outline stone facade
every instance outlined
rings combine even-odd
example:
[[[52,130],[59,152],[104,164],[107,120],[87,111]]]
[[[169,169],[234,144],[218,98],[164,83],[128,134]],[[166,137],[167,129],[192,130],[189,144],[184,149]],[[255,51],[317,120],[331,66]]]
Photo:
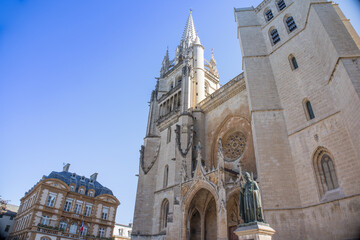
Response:
[[[26,239],[35,240],[96,239],[113,237],[112,236],[117,208],[120,203],[117,198],[113,196],[112,191],[101,185],[96,179],[97,173],[93,174],[90,179],[68,172],[69,164],[67,164],[62,172],[53,172],[48,175],[43,177],[33,188],[29,190],[21,200],[21,204],[9,239],[16,240]]]
[[[4,209],[5,210],[1,209],[0,216],[0,240],[7,240],[12,229],[13,223],[14,225],[14,220],[18,211],[19,207],[19,206],[14,205],[10,204],[6,204],[6,208]]]
[[[191,13],[174,60],[170,62],[168,52],[164,59],[161,73],[151,98],[147,132],[141,151],[139,176],[132,239],[238,239],[233,232],[242,221],[238,214],[239,186],[242,171],[251,172],[261,188],[265,219],[275,231],[274,239],[355,239],[360,236],[360,221],[358,217],[360,210],[360,98],[360,39],[337,5],[325,0],[265,0],[256,8],[234,9],[243,60],[243,72],[220,88],[213,54],[208,66],[203,57],[204,49],[195,31]]]
[[[115,223],[114,229],[113,232],[113,236],[114,240],[126,240],[131,239],[132,228],[132,224],[126,225]]]

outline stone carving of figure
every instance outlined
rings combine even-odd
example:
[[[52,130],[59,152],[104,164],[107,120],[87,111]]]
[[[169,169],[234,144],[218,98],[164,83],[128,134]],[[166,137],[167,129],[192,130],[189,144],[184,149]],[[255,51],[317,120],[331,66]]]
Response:
[[[253,180],[248,172],[245,172],[244,175],[246,182],[244,186],[244,188],[240,182],[240,200],[239,213],[242,218],[244,221],[244,223],[259,222],[264,222],[262,207],[260,192],[260,190],[257,183]]]

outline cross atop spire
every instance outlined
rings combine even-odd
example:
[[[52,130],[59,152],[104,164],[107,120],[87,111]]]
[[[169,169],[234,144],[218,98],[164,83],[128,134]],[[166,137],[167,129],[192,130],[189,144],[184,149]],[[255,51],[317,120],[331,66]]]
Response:
[[[192,15],[192,11],[190,8],[190,13],[187,21],[185,29],[183,33],[182,40],[188,40],[194,41],[196,37],[196,33],[194,24]]]

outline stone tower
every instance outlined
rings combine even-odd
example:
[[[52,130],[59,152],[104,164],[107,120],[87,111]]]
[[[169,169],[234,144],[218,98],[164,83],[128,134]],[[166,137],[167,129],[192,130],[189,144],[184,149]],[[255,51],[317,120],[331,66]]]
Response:
[[[151,96],[149,115],[146,136],[140,151],[140,169],[134,218],[133,239],[151,239],[156,236],[162,236],[171,239],[178,239],[181,229],[181,220],[178,216],[182,212],[180,208],[181,194],[181,183],[191,178],[196,166],[196,155],[194,151],[195,143],[202,141],[202,133],[197,129],[197,125],[202,126],[204,114],[196,109],[198,104],[220,87],[216,63],[213,53],[210,61],[204,60],[204,50],[199,37],[196,33],[192,13],[190,12],[180,43],[177,47],[174,60],[170,60],[168,49],[163,60],[160,75]]]
[[[277,232],[274,239],[354,239],[360,236],[360,221],[358,217],[360,210],[360,120],[360,39],[337,5],[325,0],[264,0],[257,8],[235,9],[235,15],[242,54],[245,79],[248,93],[254,139],[257,171],[262,192],[265,215],[266,219]]]
[[[265,220],[276,232],[273,239],[355,239],[359,236],[360,190],[360,39],[337,5],[325,0],[265,0],[255,8],[234,9],[243,60],[243,72],[220,87],[214,54],[209,61],[204,59],[204,48],[196,32],[191,12],[173,61],[166,50],[157,84],[151,96],[148,124],[144,144],[141,148],[138,185],[132,239],[222,239],[237,239],[234,230],[244,222],[239,215],[240,184],[244,181],[242,171],[249,172],[260,187]]]

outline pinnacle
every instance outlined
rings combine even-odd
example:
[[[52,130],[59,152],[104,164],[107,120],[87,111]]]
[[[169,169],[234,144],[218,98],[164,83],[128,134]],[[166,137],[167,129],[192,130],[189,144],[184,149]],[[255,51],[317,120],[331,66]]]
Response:
[[[194,41],[196,37],[196,33],[194,24],[192,14],[192,10],[190,10],[190,12],[186,25],[185,29],[183,33],[182,40],[185,40],[189,38],[192,41]]]

